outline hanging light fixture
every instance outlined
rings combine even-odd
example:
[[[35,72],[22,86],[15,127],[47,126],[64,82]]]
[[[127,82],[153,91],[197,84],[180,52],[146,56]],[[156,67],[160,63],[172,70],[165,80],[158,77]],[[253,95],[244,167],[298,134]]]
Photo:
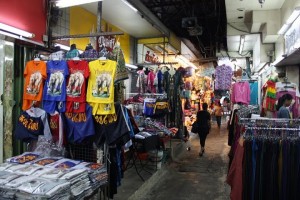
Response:
[[[7,25],[2,23],[0,23],[0,31],[7,32],[8,32],[8,34],[4,34],[6,35],[10,34],[9,33],[28,38],[32,38],[36,36],[32,33],[16,28],[12,26]]]
[[[56,0],[52,1],[54,2],[56,6],[60,8],[64,8],[69,7],[76,6],[84,4],[92,3],[94,2],[103,1],[101,0]]]
[[[240,38],[239,52],[240,56],[241,55],[244,47],[245,39],[245,35],[241,35]]]

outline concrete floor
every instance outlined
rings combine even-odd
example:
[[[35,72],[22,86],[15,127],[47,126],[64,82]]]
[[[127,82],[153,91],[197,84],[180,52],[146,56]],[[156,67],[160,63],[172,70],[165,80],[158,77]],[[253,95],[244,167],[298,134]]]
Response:
[[[229,148],[227,144],[227,132],[225,124],[219,130],[214,123],[211,132],[208,136],[206,143],[206,150],[203,157],[198,156],[200,147],[198,135],[191,135],[191,151],[187,151],[182,147],[182,154],[168,163],[164,165],[162,169],[155,172],[152,176],[146,172],[141,172],[146,181],[142,181],[133,168],[125,172],[125,177],[122,181],[122,185],[118,189],[118,194],[113,198],[117,200],[124,200],[128,199],[137,200],[224,200],[229,199],[230,187],[225,183],[228,166],[228,156]],[[181,146],[185,147],[186,144],[182,143]]]

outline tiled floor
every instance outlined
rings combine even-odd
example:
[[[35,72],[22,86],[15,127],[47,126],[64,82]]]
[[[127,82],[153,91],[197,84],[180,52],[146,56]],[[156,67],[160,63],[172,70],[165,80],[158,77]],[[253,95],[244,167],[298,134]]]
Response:
[[[203,157],[198,157],[199,149],[199,139],[197,135],[191,135],[191,151],[184,150],[181,156],[168,164],[151,177],[151,175],[146,172],[142,172],[143,177],[148,181],[144,183],[132,168],[125,173],[125,177],[122,181],[122,186],[118,188],[118,193],[114,199],[119,200],[133,199],[140,200],[163,200],[167,199],[172,200],[222,200],[229,199],[229,195],[230,189],[225,182],[228,168],[228,156],[229,148],[227,145],[227,131],[224,124],[219,130],[214,123],[212,130],[207,139],[206,150]]]

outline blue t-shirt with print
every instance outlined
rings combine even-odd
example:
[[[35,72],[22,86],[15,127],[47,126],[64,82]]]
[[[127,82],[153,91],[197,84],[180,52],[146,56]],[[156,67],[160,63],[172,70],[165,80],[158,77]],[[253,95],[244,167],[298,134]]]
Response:
[[[68,66],[66,61],[58,61],[52,60],[54,61],[48,61],[47,64],[47,80],[46,80],[43,92],[43,100],[54,101],[66,101],[66,78],[69,74]]]

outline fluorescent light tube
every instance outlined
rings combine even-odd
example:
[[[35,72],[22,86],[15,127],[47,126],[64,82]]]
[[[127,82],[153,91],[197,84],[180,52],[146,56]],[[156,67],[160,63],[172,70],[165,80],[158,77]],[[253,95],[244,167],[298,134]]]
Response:
[[[70,7],[79,5],[91,3],[101,1],[103,0],[58,0],[56,1],[55,2],[57,7],[62,8]]]
[[[62,50],[66,50],[69,51],[70,49],[70,47],[68,46],[56,43],[54,46],[59,46]]]
[[[137,69],[138,67],[136,65],[128,64],[126,62],[125,66],[131,69]]]
[[[2,23],[0,23],[0,30],[6,31],[14,34],[28,38],[32,38],[36,36],[32,33],[16,28]]]
[[[281,28],[278,32],[279,35],[284,35],[287,30],[289,29],[290,25],[288,24],[283,24],[283,26]]]
[[[139,11],[132,5],[127,1],[125,0],[120,0],[135,12]]]
[[[174,53],[175,54],[176,54],[180,52],[172,46],[173,45],[167,44],[166,47],[168,49]]]
[[[296,7],[286,22],[287,24],[291,24],[296,20],[300,13],[300,7]]]
[[[243,54],[242,53],[244,47],[245,37],[243,34],[240,39],[239,53],[239,54]]]

